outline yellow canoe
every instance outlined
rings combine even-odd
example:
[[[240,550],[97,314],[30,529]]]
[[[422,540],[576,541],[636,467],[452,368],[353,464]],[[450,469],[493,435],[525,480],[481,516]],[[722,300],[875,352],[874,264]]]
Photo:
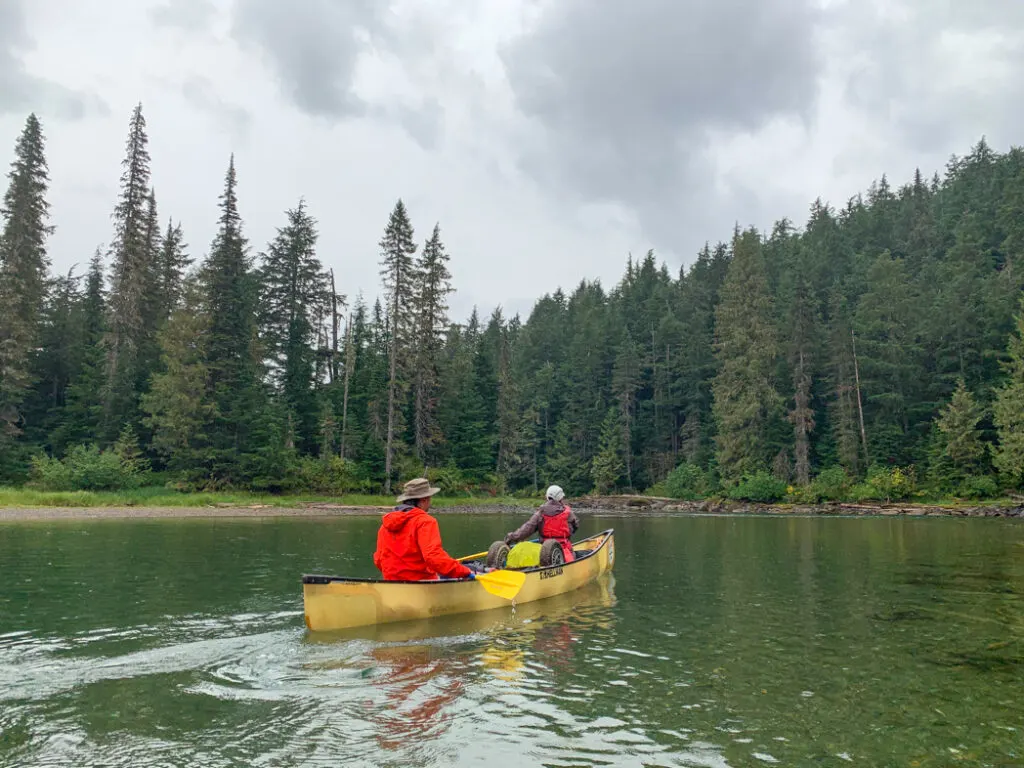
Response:
[[[468,579],[445,579],[430,581],[400,582],[311,574],[302,576],[305,622],[310,631],[329,631],[369,625],[413,620],[506,607],[510,605],[509,601],[491,594],[480,584]],[[608,530],[573,544],[578,556],[573,562],[562,565],[522,569],[526,579],[513,604],[523,604],[566,593],[586,585],[613,568],[615,556],[613,529]]]

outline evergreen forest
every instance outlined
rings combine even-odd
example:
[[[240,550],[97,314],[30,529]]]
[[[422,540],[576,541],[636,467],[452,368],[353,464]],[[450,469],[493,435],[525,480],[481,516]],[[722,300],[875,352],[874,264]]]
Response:
[[[456,285],[439,223],[417,221],[401,200],[381,215],[381,239],[366,252],[380,264],[379,298],[372,302],[317,258],[318,225],[302,199],[283,212],[273,241],[253,245],[246,236],[244,191],[232,158],[227,162],[214,241],[190,244],[184,225],[157,208],[142,105],[130,116],[109,245],[82,256],[88,268],[56,275],[48,255],[50,179],[43,126],[30,114],[14,147],[0,214],[0,483],[61,490],[125,488],[150,483],[186,490],[238,489],[272,493],[392,493],[401,481],[425,473],[448,493],[532,494],[555,482],[570,494],[640,492],[694,499],[715,496],[764,501],[998,496],[1024,487],[1024,148],[995,152],[983,139],[932,176],[920,171],[896,187],[884,176],[841,205],[815,199],[803,225],[782,218],[768,231],[739,227],[706,244],[690,265],[674,273],[651,252],[629,260],[614,287],[587,279],[539,298],[526,319],[495,310],[454,319],[447,304]]]

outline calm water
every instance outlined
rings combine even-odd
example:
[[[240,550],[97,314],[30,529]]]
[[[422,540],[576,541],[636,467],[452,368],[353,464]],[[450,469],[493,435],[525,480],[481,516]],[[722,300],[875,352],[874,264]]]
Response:
[[[308,634],[302,624],[300,574],[307,571],[370,575],[376,518],[243,521],[154,520],[0,524],[0,766],[471,766],[968,766],[1024,765],[1024,525],[1010,521],[921,519],[585,518],[584,532],[616,528],[617,558],[614,576],[569,597],[397,630],[322,637]],[[456,554],[478,551],[518,521],[511,517],[440,516],[447,548]]]

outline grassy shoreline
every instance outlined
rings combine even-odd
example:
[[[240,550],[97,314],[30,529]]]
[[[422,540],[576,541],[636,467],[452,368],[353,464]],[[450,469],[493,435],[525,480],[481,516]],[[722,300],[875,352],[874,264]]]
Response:
[[[119,492],[69,491],[44,491],[21,488],[0,487],[0,508],[75,508],[79,509],[100,508],[214,508],[218,507],[294,509],[327,505],[334,507],[375,509],[394,506],[394,496],[351,494],[340,496],[308,495],[266,495],[241,492],[207,493],[183,493],[158,487]],[[459,507],[478,505],[529,508],[539,503],[540,499],[483,496],[444,497],[437,496],[434,503],[438,507]]]
[[[121,492],[52,492],[21,488],[0,487],[0,521],[54,519],[213,517],[336,516],[340,515],[377,514],[394,506],[394,496],[352,494],[341,496],[303,495],[265,495],[241,492],[209,493],[184,493],[157,487]],[[934,499],[898,502],[836,502],[819,504],[753,503],[723,500],[687,501],[647,495],[585,496],[571,501],[573,506],[584,512],[645,515],[652,514],[829,515],[919,515],[1024,516],[1021,499],[1001,498],[982,501],[968,501],[961,499]],[[434,497],[437,511],[463,512],[514,512],[534,508],[541,500],[537,498],[482,496]]]
[[[106,507],[133,508],[271,507],[284,509],[324,506],[352,508],[391,508],[395,502],[393,496],[369,494],[348,494],[337,496],[310,494],[271,495],[246,492],[180,492],[161,487],[150,487],[127,491],[52,491],[0,486],[0,508],[95,508]],[[577,499],[576,503],[587,507],[595,505],[628,508],[722,504],[741,506],[753,504],[781,509],[819,506],[817,504],[786,502],[765,503],[734,501],[718,498],[690,501],[643,494],[588,496]],[[889,502],[847,500],[840,503],[910,507],[1004,507],[1020,505],[1021,499],[999,497],[994,499],[970,500],[954,498],[932,498]],[[433,505],[438,508],[484,506],[530,508],[542,502],[542,498],[481,495],[449,496],[437,495]]]

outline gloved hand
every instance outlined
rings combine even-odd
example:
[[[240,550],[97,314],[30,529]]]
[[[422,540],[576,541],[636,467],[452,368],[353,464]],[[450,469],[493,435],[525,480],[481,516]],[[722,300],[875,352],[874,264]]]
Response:
[[[511,547],[513,544],[512,538],[513,538],[511,533],[510,533],[505,536],[503,540],[505,544]]]

